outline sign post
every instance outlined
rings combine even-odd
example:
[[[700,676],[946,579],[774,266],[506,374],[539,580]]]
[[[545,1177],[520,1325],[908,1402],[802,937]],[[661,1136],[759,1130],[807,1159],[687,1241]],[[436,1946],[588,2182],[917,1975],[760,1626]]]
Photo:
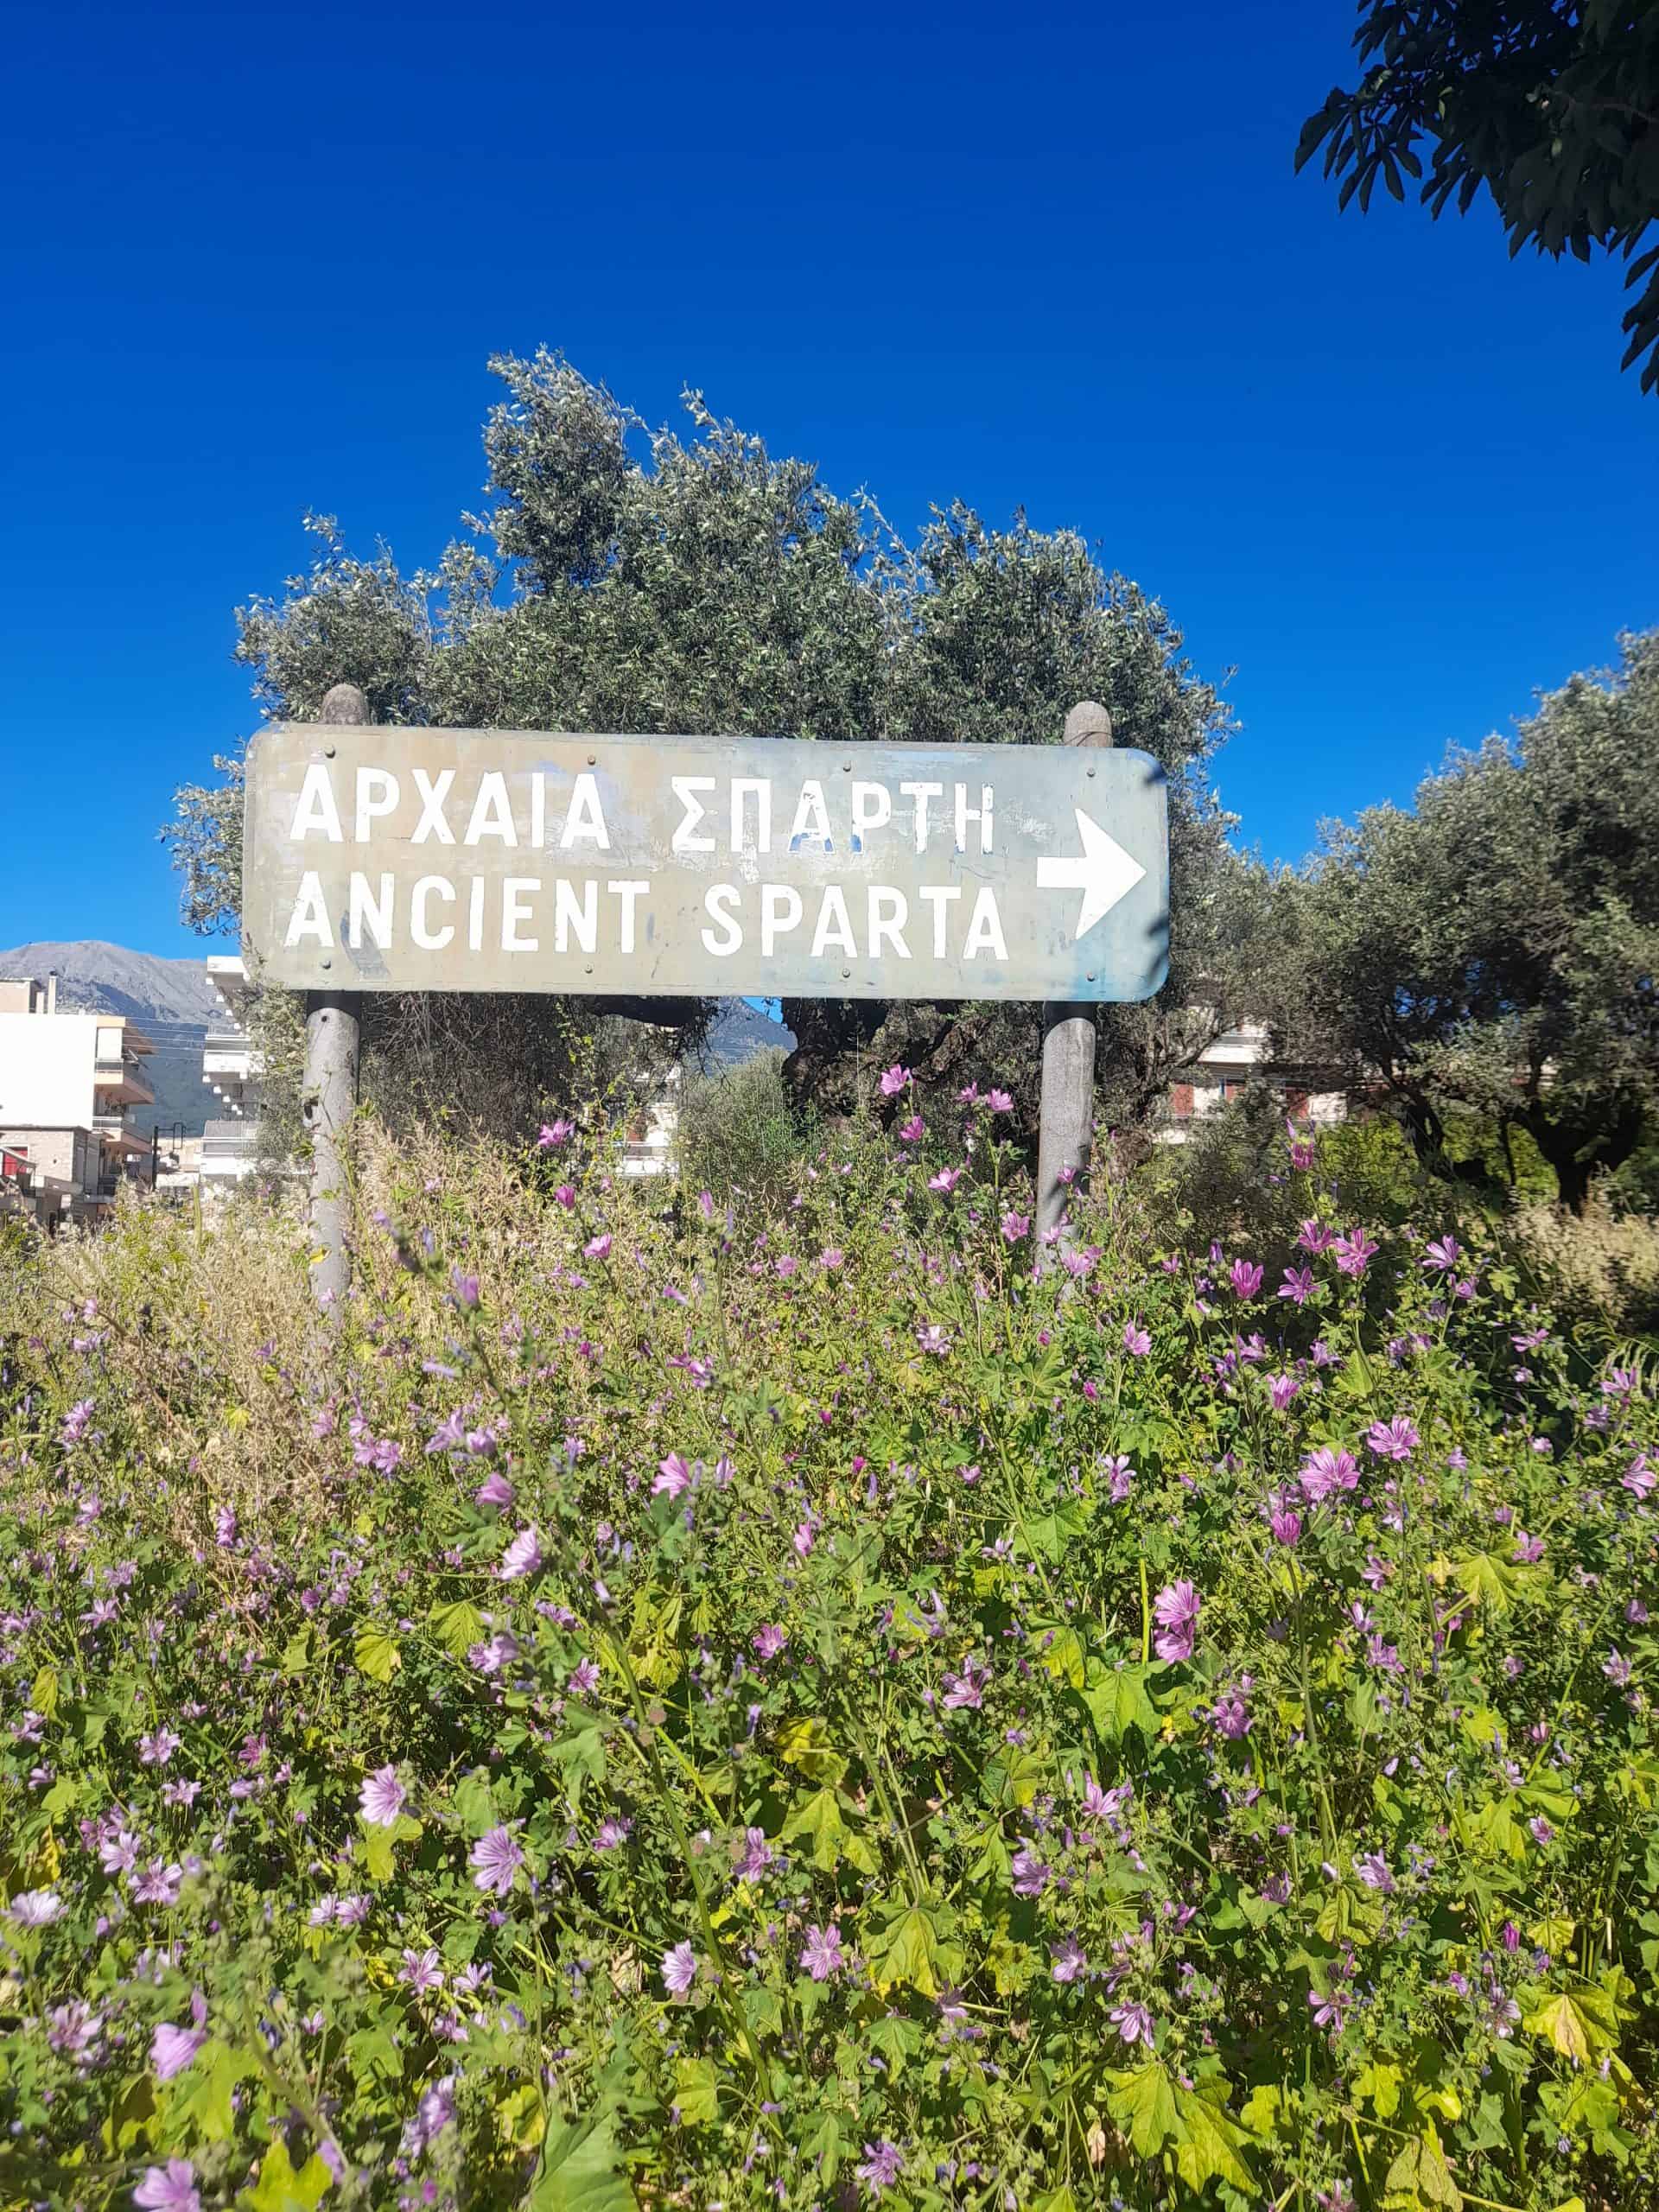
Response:
[[[1086,1175],[1092,1143],[1096,1033],[1094,1004],[1071,1000],[1044,1003],[1039,1151],[1035,1217],[1037,1268],[1043,1268],[1049,1232],[1063,1229],[1070,1192]],[[1071,709],[1064,729],[1066,746],[1110,747],[1114,735],[1109,712],[1096,702],[1084,702]],[[1051,862],[1050,880],[1057,874]]]
[[[312,1144],[308,1217],[317,1253],[311,1268],[313,1293],[325,1313],[335,1319],[348,1287],[346,1162],[346,1135],[358,1098],[360,1027],[357,993],[334,987],[307,991],[306,1059],[302,1116]],[[344,683],[333,686],[323,701],[318,727],[365,728],[369,722],[368,700],[359,687]],[[337,747],[324,737],[320,741],[325,760],[334,758]],[[325,972],[334,964],[327,957],[318,965]]]
[[[308,993],[308,1091],[320,1294],[346,1287],[340,1137],[354,1104],[358,994],[379,990],[1044,1001],[1046,1010],[1039,1224],[1052,1226],[1065,1204],[1059,1170],[1085,1166],[1092,1107],[1093,1004],[1151,996],[1167,967],[1167,836],[1165,772],[1149,754],[1113,746],[1103,709],[1075,708],[1064,746],[896,747],[837,741],[473,731],[368,726],[361,694],[342,685],[329,695],[323,723],[274,726],[252,741],[247,765],[243,923],[247,957],[260,980]]]

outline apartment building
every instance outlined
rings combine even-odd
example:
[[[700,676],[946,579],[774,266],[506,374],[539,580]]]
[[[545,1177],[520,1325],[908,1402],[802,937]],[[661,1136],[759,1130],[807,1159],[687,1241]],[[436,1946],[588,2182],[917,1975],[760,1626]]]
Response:
[[[94,1223],[109,1213],[124,1181],[149,1182],[152,1146],[129,1126],[131,1109],[155,1103],[142,1064],[154,1048],[138,1025],[121,1016],[67,1009],[58,1002],[57,976],[0,979],[0,1148],[25,1163],[23,1174],[6,1176],[7,1203],[50,1231],[67,1222]]]
[[[1171,1085],[1163,1141],[1179,1144],[1186,1141],[1192,1125],[1243,1095],[1248,1084],[1266,1083],[1281,1095],[1286,1117],[1318,1128],[1341,1122],[1348,1117],[1351,1083],[1340,1071],[1273,1059],[1269,1033],[1265,1026],[1247,1022],[1218,1035],[1198,1058],[1188,1079]]]
[[[223,1020],[209,1030],[203,1045],[202,1077],[220,1103],[220,1111],[206,1121],[200,1152],[200,1179],[205,1196],[230,1188],[254,1171],[258,1154],[259,1057],[244,1027],[249,985],[244,963],[238,955],[209,955],[207,962],[207,976],[223,1009]]]

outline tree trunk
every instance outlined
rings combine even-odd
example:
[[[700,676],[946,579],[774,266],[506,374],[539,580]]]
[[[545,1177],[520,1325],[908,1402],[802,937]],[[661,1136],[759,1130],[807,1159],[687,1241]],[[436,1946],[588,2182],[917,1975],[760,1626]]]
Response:
[[[1551,1117],[1545,1100],[1534,1101],[1521,1118],[1557,1179],[1560,1203],[1577,1216],[1583,1215],[1596,1174],[1615,1169],[1631,1155],[1641,1139],[1646,1119],[1641,1102],[1629,1097],[1606,1107],[1605,1117],[1592,1123],[1582,1119],[1558,1121]]]

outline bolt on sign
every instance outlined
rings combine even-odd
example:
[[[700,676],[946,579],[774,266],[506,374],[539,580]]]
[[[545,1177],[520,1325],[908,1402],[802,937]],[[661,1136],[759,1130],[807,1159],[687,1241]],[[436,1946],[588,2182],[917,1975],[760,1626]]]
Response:
[[[896,747],[834,742],[285,725],[257,736],[247,761],[243,937],[264,981],[310,990],[469,991],[952,999],[1135,1000],[1152,995],[1166,973],[1167,793],[1160,764],[1137,750],[1056,747]]]

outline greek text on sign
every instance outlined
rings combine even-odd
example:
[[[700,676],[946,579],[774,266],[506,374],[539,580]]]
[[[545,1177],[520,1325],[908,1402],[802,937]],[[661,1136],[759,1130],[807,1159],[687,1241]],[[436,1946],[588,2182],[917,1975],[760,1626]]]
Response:
[[[607,736],[287,724],[260,734],[248,754],[243,939],[265,981],[305,988],[960,999],[1130,1000],[1150,995],[1166,974],[1167,925],[1166,791],[1160,766],[1135,750],[1055,747],[924,747],[730,738]]]

